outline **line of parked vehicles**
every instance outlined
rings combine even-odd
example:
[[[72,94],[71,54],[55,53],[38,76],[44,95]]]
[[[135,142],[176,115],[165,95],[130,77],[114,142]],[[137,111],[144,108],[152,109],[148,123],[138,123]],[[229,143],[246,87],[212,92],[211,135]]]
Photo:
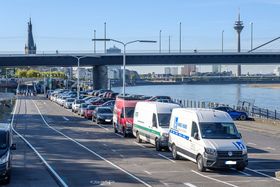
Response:
[[[133,135],[138,143],[148,142],[154,145],[157,151],[170,150],[174,159],[186,158],[196,163],[199,171],[205,171],[206,169],[223,168],[235,168],[241,171],[248,165],[247,148],[243,140],[234,123],[233,119],[245,119],[249,116],[236,117],[232,118],[228,112],[224,111],[225,108],[206,109],[198,108],[184,108],[178,103],[173,102],[169,96],[154,96],[154,97],[139,95],[119,95],[109,90],[99,90],[86,93],[78,98],[74,91],[56,90],[49,94],[49,98],[60,105],[72,110],[80,115],[97,123],[107,123],[112,124],[115,133],[120,133],[125,137]],[[239,115],[245,115],[243,112]]]

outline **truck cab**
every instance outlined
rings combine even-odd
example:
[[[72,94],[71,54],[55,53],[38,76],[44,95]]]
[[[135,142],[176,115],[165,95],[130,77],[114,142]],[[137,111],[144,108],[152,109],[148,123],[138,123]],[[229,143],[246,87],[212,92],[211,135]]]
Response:
[[[173,159],[177,159],[183,157],[188,159],[196,163],[199,171],[205,171],[206,169],[221,168],[235,168],[238,170],[244,170],[248,163],[247,148],[231,117],[226,112],[210,109],[187,109],[174,109],[170,120],[169,133],[169,147],[172,152]]]

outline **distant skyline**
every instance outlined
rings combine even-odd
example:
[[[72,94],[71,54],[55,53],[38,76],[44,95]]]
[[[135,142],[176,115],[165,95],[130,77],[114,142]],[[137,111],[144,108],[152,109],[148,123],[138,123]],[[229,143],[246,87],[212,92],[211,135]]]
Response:
[[[11,52],[24,53],[24,46],[27,40],[27,23],[31,16],[33,27],[34,39],[37,45],[37,51],[82,51],[93,52],[93,44],[91,40],[93,37],[93,30],[97,30],[97,38],[104,38],[104,22],[107,22],[107,37],[125,41],[140,39],[159,40],[159,31],[162,30],[162,51],[168,51],[168,36],[171,35],[171,51],[178,51],[179,47],[179,23],[182,22],[182,51],[192,51],[195,49],[199,51],[208,50],[221,51],[221,40],[222,30],[224,30],[224,50],[237,50],[236,33],[233,28],[234,23],[237,19],[238,10],[240,7],[241,19],[245,25],[241,35],[241,48],[245,51],[250,49],[250,22],[254,23],[254,46],[257,46],[269,40],[279,36],[280,25],[278,24],[280,15],[280,1],[276,0],[201,0],[175,0],[171,1],[163,0],[155,0],[151,1],[147,0],[135,1],[127,0],[117,1],[113,0],[101,1],[84,0],[80,1],[68,0],[61,0],[57,1],[53,0],[44,1],[28,0],[1,1],[0,12],[0,22],[2,26],[0,32],[0,53]],[[265,73],[272,72],[275,66],[242,66],[242,73],[246,73],[249,71],[252,73]],[[139,50],[149,50],[158,51],[160,45],[158,44],[135,44],[128,46],[128,51]],[[128,67],[134,69],[142,73],[155,71],[162,74],[164,67]],[[265,50],[276,50],[280,51],[280,41],[277,41],[262,49]],[[102,42],[97,43],[97,51],[103,51],[104,47]],[[224,71],[226,69],[236,71],[236,66],[223,66]],[[203,71],[211,71],[211,68],[205,66],[199,67]],[[119,44],[108,42],[107,48],[111,47],[115,45],[120,48]]]

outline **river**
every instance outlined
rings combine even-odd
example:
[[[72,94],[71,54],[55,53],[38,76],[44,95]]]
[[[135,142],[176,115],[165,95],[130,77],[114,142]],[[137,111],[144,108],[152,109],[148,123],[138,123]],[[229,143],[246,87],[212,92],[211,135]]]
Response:
[[[132,94],[151,95],[149,96],[161,95],[165,95],[170,96],[175,99],[181,99],[199,101],[208,101],[215,102],[232,105],[236,105],[239,99],[240,100],[254,101],[255,105],[259,107],[266,108],[273,110],[280,110],[280,89],[274,88],[275,89],[264,87],[253,87],[249,85],[243,84],[227,84],[223,85],[162,85],[144,86],[140,86],[126,87],[126,93]],[[122,87],[116,87],[112,89],[117,92],[122,92]]]

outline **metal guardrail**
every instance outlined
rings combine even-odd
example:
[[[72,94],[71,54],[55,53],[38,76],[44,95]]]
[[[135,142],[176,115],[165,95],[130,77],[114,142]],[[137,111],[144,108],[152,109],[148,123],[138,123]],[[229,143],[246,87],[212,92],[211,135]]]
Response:
[[[256,106],[250,107],[243,107],[236,105],[230,105],[214,102],[202,101],[198,101],[179,99],[173,99],[173,101],[180,104],[184,107],[189,108],[212,108],[220,106],[228,106],[236,110],[243,111],[247,113],[249,117],[253,117],[251,118],[257,117],[265,119],[278,120],[280,120],[280,111],[275,110],[271,110],[262,108]]]

